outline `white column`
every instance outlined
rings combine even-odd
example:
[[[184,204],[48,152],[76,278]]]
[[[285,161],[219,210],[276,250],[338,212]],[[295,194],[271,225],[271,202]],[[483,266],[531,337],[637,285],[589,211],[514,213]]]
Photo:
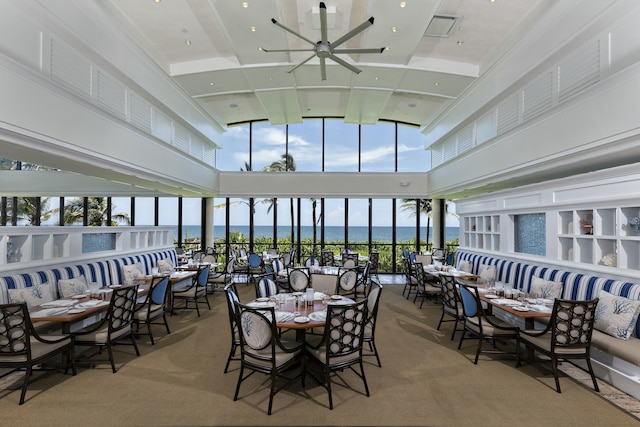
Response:
[[[202,249],[209,247],[213,247],[213,233],[214,229],[213,225],[214,213],[214,209],[213,198],[205,198],[205,219],[206,217],[205,226],[205,241]]]

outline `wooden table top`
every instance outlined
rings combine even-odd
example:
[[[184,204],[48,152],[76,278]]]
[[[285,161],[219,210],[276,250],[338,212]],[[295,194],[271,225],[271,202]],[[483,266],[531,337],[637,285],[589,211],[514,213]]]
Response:
[[[483,294],[480,295],[481,300],[486,302],[492,306],[492,307],[496,307],[509,313],[517,317],[525,319],[530,318],[538,318],[551,317],[551,310],[547,311],[540,311],[532,309],[525,311],[520,311],[513,308],[514,306],[504,304],[500,304],[496,302],[497,298],[488,298]]]

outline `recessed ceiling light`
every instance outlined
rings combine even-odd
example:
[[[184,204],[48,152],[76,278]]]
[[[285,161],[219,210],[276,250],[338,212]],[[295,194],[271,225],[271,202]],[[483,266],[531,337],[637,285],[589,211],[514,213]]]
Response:
[[[250,28],[252,32],[256,32],[256,28],[257,27],[254,26],[250,27]]]
[[[439,82],[434,82],[434,86],[439,86]]]
[[[462,40],[458,40],[457,43],[458,45],[462,45],[464,42]]]
[[[379,80],[379,77],[374,77],[374,80]]]
[[[390,50],[390,47],[386,46],[388,47],[385,47],[386,52],[387,51]]]
[[[402,1],[401,3],[400,1],[400,7],[403,8],[406,6],[406,2]]]
[[[261,46],[257,48],[259,51],[262,51],[263,49]]]
[[[391,28],[391,31],[395,33],[396,31],[397,33],[397,26],[396,28],[395,26]]]
[[[216,84],[213,82],[208,83],[211,85],[209,86],[213,86]]]
[[[243,8],[248,8],[249,6],[248,2],[243,2],[242,5]]]
[[[160,3],[162,1],[160,0],[153,0],[157,3]]]
[[[187,45],[191,45],[191,41],[190,40],[186,40],[185,43]]]

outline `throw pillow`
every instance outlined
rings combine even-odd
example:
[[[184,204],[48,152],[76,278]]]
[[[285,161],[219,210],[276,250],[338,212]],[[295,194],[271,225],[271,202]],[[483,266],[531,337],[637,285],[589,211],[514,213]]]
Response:
[[[479,271],[480,281],[484,283],[485,283],[491,280],[496,280],[496,270],[495,266],[491,265],[484,264],[480,266]]]
[[[52,292],[50,283],[43,283],[45,284],[35,285],[30,287],[15,289],[8,289],[10,303],[20,303],[25,302],[28,308],[40,305],[47,302],[53,301],[55,298]]]
[[[126,265],[122,267],[123,278],[125,283],[123,284],[131,284],[135,279],[139,278],[144,277],[143,268],[141,264],[137,263],[136,264]]]
[[[640,301],[633,300],[623,297],[614,295],[602,290],[599,292],[599,301],[596,309],[595,324],[595,329],[610,335],[618,339],[627,340],[631,337],[635,327],[640,307]]]
[[[533,277],[531,283],[530,292],[534,295],[540,295],[541,298],[554,300],[552,299],[560,298],[562,294],[563,284],[562,282],[555,282],[547,280],[537,277]]]
[[[62,298],[68,298],[74,295],[81,294],[89,289],[86,279],[84,275],[81,275],[77,277],[72,279],[64,279],[58,280],[58,286],[59,292]]]
[[[471,273],[471,269],[472,267],[470,262],[465,260],[461,260],[458,264],[458,270],[469,273]]]
[[[156,265],[160,274],[172,274],[174,271],[174,267],[170,259],[161,259],[163,260],[158,260]]]

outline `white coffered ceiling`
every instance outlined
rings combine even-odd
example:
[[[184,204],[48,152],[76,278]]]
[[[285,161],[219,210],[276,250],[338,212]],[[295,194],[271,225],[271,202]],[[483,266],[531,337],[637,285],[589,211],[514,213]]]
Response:
[[[118,25],[157,62],[214,118],[225,125],[252,120],[269,120],[272,124],[297,123],[306,117],[344,117],[346,122],[371,124],[381,120],[393,120],[426,127],[436,118],[438,113],[459,96],[507,49],[511,40],[526,29],[523,24],[529,14],[535,14],[542,0],[338,0],[324,2],[329,10],[329,21],[335,21],[335,27],[328,30],[328,40],[335,40],[373,16],[375,24],[346,42],[344,48],[389,48],[381,54],[339,55],[342,59],[362,69],[360,75],[327,60],[327,79],[322,82],[317,57],[291,73],[286,72],[309,56],[309,52],[267,53],[259,49],[309,49],[309,44],[272,24],[272,18],[311,40],[320,40],[320,28],[314,28],[313,8],[320,4],[315,0],[111,0],[102,3]],[[424,36],[434,14],[457,17],[448,37]]]

